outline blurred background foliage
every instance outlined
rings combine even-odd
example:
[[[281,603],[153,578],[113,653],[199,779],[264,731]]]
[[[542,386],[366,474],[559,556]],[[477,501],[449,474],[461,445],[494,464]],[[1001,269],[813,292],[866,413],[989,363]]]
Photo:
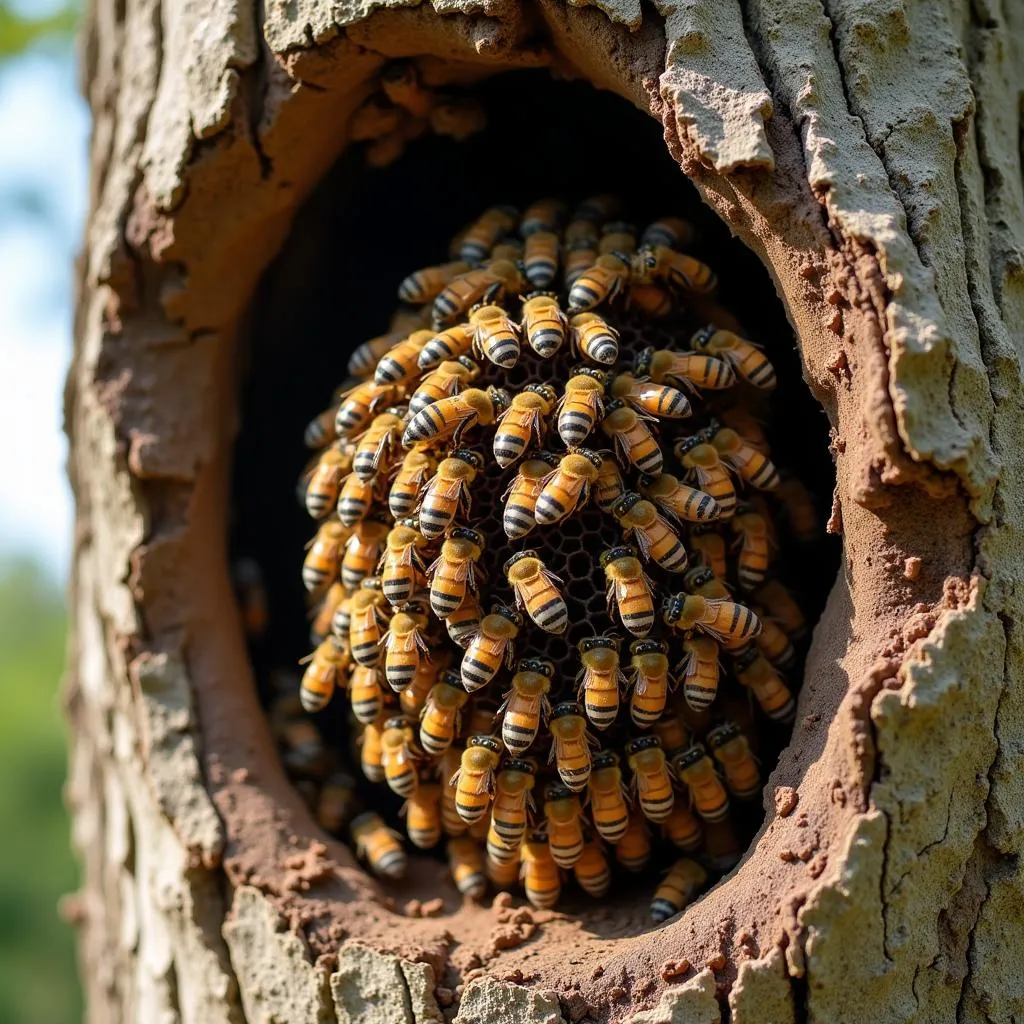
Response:
[[[60,919],[57,908],[60,897],[77,889],[78,871],[70,850],[69,821],[61,797],[66,768],[66,739],[59,706],[59,688],[65,660],[66,613],[63,586],[36,560],[18,555],[18,537],[0,537],[0,658],[0,962],[0,1024],[68,1024],[81,1019],[82,1010],[72,929]],[[46,49],[58,60],[71,61],[74,32],[80,13],[80,4],[26,0],[0,0],[0,75],[17,75],[19,61]],[[37,217],[41,231],[46,229],[50,197],[30,184],[25,188],[0,190],[0,224],[13,213]],[[0,139],[0,161],[18,145],[18,139]]]

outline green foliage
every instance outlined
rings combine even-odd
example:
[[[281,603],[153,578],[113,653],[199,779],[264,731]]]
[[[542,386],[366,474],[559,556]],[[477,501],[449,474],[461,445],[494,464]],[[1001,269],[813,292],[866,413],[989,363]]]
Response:
[[[24,13],[4,0],[0,0],[0,60],[19,54],[39,40],[56,37],[65,39],[72,35],[77,25],[80,12],[80,4],[75,0],[55,6],[44,15],[38,16]]]
[[[65,657],[65,615],[63,598],[37,566],[24,562],[0,563],[0,838],[0,1021],[22,1024],[70,1024],[81,1016],[72,930],[57,917],[57,900],[77,887],[77,871],[69,847],[68,822],[61,795],[66,764],[64,735],[58,703],[58,690]]]

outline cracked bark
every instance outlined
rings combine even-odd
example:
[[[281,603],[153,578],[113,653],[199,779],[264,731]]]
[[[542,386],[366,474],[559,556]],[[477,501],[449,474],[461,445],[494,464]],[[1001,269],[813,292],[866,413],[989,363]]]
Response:
[[[1024,911],[1019,859],[1024,839],[1024,645],[1018,588],[1024,562],[1021,367],[1024,344],[1024,180],[1020,144],[1024,8],[991,0],[743,0],[596,1],[591,7],[447,2],[410,8],[382,1],[337,5],[310,0],[169,5],[158,0],[92,0],[86,18],[84,89],[94,112],[92,205],[82,261],[67,412],[78,526],[72,601],[76,628],[67,696],[74,746],[68,791],[83,868],[81,950],[91,1021],[442,1021],[433,991],[459,933],[459,920],[409,923],[385,913],[343,847],[325,847],[277,764],[252,691],[221,548],[241,318],[259,273],[283,242],[297,207],[346,146],[346,123],[388,55],[437,55],[472,79],[522,65],[568,68],[663,121],[667,146],[704,197],[769,267],[799,337],[807,382],[831,418],[838,451],[837,500],[845,535],[844,569],[819,632],[800,711],[820,717],[794,740],[771,782],[794,786],[820,842],[814,865],[778,861],[799,828],[772,811],[746,865],[658,936],[603,944],[599,980],[590,953],[525,987],[496,981],[521,965],[514,950],[497,955],[465,989],[457,1020],[556,1021],[568,1012],[564,984],[584,992],[601,1019],[649,1021],[1005,1021],[1024,1018],[1024,979],[1013,960]],[[282,865],[299,850],[323,868],[313,892],[295,888]],[[666,983],[657,964],[685,954],[693,975]],[[537,943],[573,942],[572,928],[551,923]],[[904,579],[905,558],[921,558],[920,577]],[[728,960],[716,975],[700,967],[718,952]],[[618,999],[613,986],[628,975],[634,995]]]

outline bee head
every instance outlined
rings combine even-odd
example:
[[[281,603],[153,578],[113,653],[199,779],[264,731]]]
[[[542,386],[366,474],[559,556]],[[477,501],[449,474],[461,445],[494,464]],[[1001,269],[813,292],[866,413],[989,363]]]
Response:
[[[493,736],[480,734],[471,736],[467,739],[466,746],[467,750],[474,747],[484,748],[496,754],[500,754],[502,750],[502,746],[501,742],[498,738]]]
[[[731,721],[725,721],[709,730],[706,735],[706,742],[711,749],[715,750],[741,735],[740,729],[736,723]]]
[[[530,454],[529,458],[538,460],[546,463],[553,468],[557,468],[561,460],[561,456],[554,452],[543,450],[539,450]]]
[[[461,689],[461,677],[459,672],[448,669],[440,672],[439,681],[442,683],[457,689]]]
[[[690,339],[690,344],[692,348],[698,351],[702,351],[707,348],[708,344],[718,329],[714,324],[709,324],[695,332]]]
[[[550,716],[550,720],[565,718],[573,716],[578,717],[583,717],[583,709],[579,703],[572,701],[568,701],[557,704],[553,709]]]
[[[599,635],[597,636],[584,638],[578,642],[578,649],[581,655],[597,649],[619,650],[619,640],[617,637],[605,635]]]
[[[604,750],[595,754],[592,759],[592,771],[615,767],[620,763],[619,756],[612,750]]]
[[[621,409],[627,408],[626,404],[620,399],[613,399],[605,404],[605,417],[606,419],[613,413]]]
[[[403,714],[386,719],[383,724],[383,729],[406,729],[411,727],[411,719],[407,716]]]
[[[472,376],[477,376],[480,371],[479,365],[467,355],[459,355],[454,361],[469,371]]]
[[[657,257],[654,249],[648,245],[641,248],[636,255],[640,264],[648,270],[654,269],[657,265]]]
[[[651,735],[644,735],[636,738],[628,742],[625,749],[627,756],[631,756],[642,751],[650,749],[660,749],[661,745],[661,741],[657,736]]]
[[[714,417],[710,417],[707,425],[701,432],[701,436],[707,441],[713,439],[723,428],[722,422]]]
[[[637,377],[645,377],[649,375],[656,350],[652,345],[641,350],[634,359],[634,372]]]
[[[379,816],[376,812],[371,810],[362,812],[351,820],[350,825],[351,831],[356,834],[368,828],[375,828],[383,824]]]
[[[524,392],[528,392],[536,394],[548,401],[552,403],[556,401],[558,396],[555,388],[550,383],[542,383],[540,384],[532,384],[528,385],[524,388]]]
[[[512,758],[506,761],[502,767],[502,772],[517,772],[533,776],[536,774],[536,767],[533,762],[525,759]]]
[[[683,582],[686,589],[692,592],[695,592],[715,579],[714,573],[708,568],[701,567],[688,570],[684,575]]]
[[[450,527],[446,532],[446,538],[454,540],[465,540],[482,549],[485,543],[483,535],[477,531],[465,526]]]
[[[511,404],[511,397],[509,393],[506,389],[494,386],[489,386],[486,392],[494,408],[494,413],[496,417],[507,410]]]
[[[414,598],[403,603],[398,607],[397,611],[402,612],[410,616],[427,616],[429,605],[426,599],[420,598]]]
[[[360,589],[378,591],[382,591],[383,583],[381,577],[377,576],[366,576],[360,583]]]
[[[557,300],[558,296],[556,292],[544,290],[534,290],[525,295],[524,300],[527,301],[538,298],[548,298]]]
[[[735,508],[735,516],[747,515],[753,513],[757,513],[757,509],[755,505],[748,501],[741,501],[743,502],[738,502]]]
[[[598,471],[601,467],[602,459],[598,453],[591,450],[579,447],[570,447],[567,454],[580,456],[590,462]]]
[[[584,365],[581,365],[573,368],[570,372],[570,376],[585,376],[591,378],[603,385],[607,382],[607,376],[606,372],[596,367]]]
[[[466,448],[457,448],[451,452],[448,457],[460,460],[472,466],[479,471],[484,468],[484,460],[482,455],[478,452],[472,449]]]
[[[617,518],[623,518],[643,499],[641,495],[635,492],[628,492],[616,501],[611,510],[612,514]]]
[[[633,548],[627,545],[619,545],[606,550],[600,555],[599,561],[602,568],[607,568],[611,563],[623,558],[632,557],[636,556]]]
[[[640,656],[650,654],[666,654],[669,646],[664,642],[659,640],[645,639],[643,640],[635,640],[630,645],[630,653],[635,656]]]
[[[662,620],[667,625],[672,625],[680,620],[682,614],[685,601],[687,595],[684,593],[677,593],[666,598],[661,606]]]
[[[499,604],[494,604],[491,609],[491,613],[505,619],[519,629],[523,627],[524,622],[523,617],[517,610],[508,606]]]
[[[506,576],[512,566],[526,558],[537,558],[536,550],[528,549],[513,555],[503,564],[503,572]]]
[[[700,444],[705,443],[705,438],[699,434],[688,436],[677,441],[674,447],[674,451],[677,457],[681,459]]]
[[[390,417],[396,417],[403,420],[408,414],[408,406],[405,405],[388,406],[380,415]]]
[[[538,658],[528,658],[520,660],[517,666],[517,672],[530,672],[538,674],[550,679],[554,676],[555,668],[554,663],[546,659]]]
[[[560,782],[551,782],[545,788],[544,795],[545,801],[555,801],[574,798],[576,793]]]
[[[673,767],[678,771],[694,766],[707,756],[704,746],[698,742],[686,749],[675,755],[672,760]]]

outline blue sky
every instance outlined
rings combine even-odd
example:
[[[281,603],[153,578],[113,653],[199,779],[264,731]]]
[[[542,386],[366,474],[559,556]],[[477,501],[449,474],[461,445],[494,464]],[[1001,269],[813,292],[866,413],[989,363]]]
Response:
[[[65,576],[71,541],[71,502],[64,475],[65,445],[61,427],[61,399],[63,380],[71,349],[72,262],[79,247],[85,215],[88,120],[85,105],[78,95],[73,61],[62,49],[54,52],[41,51],[10,61],[0,71],[0,238],[0,556],[19,553],[35,554],[58,579]]]

